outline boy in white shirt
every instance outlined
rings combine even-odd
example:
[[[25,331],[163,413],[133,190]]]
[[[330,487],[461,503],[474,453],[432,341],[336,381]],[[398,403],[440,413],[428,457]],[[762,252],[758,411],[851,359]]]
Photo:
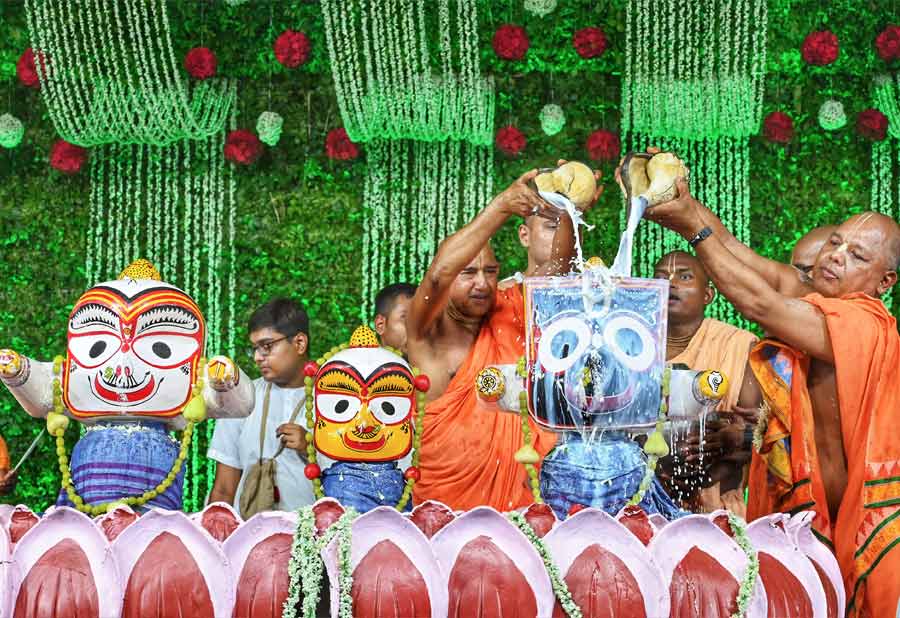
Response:
[[[263,377],[254,381],[256,400],[255,409],[248,418],[218,421],[207,455],[217,462],[215,481],[208,502],[220,501],[232,504],[240,511],[241,497],[249,470],[260,460],[261,424],[265,416],[262,458],[271,460],[283,444],[283,450],[275,460],[275,510],[294,510],[315,501],[311,483],[304,474],[308,432],[306,425],[304,378],[303,369],[308,357],[309,331],[308,316],[294,300],[281,298],[272,300],[255,311],[249,321],[250,352]],[[331,462],[319,454],[320,464],[324,467]]]

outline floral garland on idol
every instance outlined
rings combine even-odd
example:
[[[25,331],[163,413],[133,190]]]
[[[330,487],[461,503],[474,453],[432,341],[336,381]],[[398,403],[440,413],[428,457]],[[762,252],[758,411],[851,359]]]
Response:
[[[746,618],[748,607],[754,591],[759,571],[759,565],[758,554],[747,534],[747,527],[745,522],[729,511],[728,516],[728,522],[736,542],[748,559],[748,565],[740,584],[737,599],[737,608],[731,618]]]
[[[582,618],[582,611],[573,599],[570,591],[560,571],[542,538],[537,535],[522,513],[514,511],[507,514],[507,518],[521,531],[535,548],[542,560],[551,582],[551,586],[558,601],[569,618]]]
[[[692,186],[692,194],[715,211],[726,226],[744,243],[749,243],[749,138],[759,132],[766,61],[767,3],[763,0],[746,0],[738,3],[696,2],[689,0],[627,0],[625,4],[625,66],[622,91],[622,134],[628,150],[645,150],[649,145],[676,152],[699,181]],[[658,258],[666,252],[686,246],[680,237],[658,226],[640,226],[635,239],[637,274],[649,277]],[[743,321],[721,295],[711,305],[711,316],[740,325]],[[622,209],[622,228],[626,211]]]
[[[124,496],[119,500],[88,505],[77,492],[74,486],[65,446],[64,434],[69,424],[69,419],[65,414],[60,376],[64,358],[56,355],[53,365],[53,411],[48,414],[46,421],[48,433],[55,438],[62,488],[78,511],[94,516],[108,512],[122,504],[134,507],[141,507],[167,490],[177,477],[187,456],[195,425],[206,419],[206,408],[202,393],[205,382],[204,378],[198,378],[192,389],[192,397],[182,412],[187,424],[183,431],[179,453],[171,468],[163,480],[152,489],[144,492],[139,496]],[[198,375],[205,375],[206,359],[200,358]]]
[[[324,568],[321,553],[334,539],[338,538],[339,590],[339,618],[353,618],[351,593],[353,581],[351,565],[351,526],[358,513],[351,508],[344,512],[340,518],[319,536],[312,504],[298,510],[298,523],[291,550],[291,557],[288,567],[289,580],[288,593],[283,605],[282,618],[316,618],[316,611],[321,591],[321,584]]]

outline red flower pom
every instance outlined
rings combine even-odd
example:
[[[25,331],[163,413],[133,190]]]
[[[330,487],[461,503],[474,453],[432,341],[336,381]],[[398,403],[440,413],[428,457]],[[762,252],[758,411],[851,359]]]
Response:
[[[307,479],[311,480],[317,478],[321,475],[321,470],[319,465],[314,463],[308,463],[304,468],[304,474]]]
[[[295,68],[305,63],[308,59],[311,47],[310,41],[305,33],[286,30],[274,41],[273,48],[277,61],[284,66],[290,68]]]
[[[415,377],[414,382],[415,389],[421,392],[427,392],[430,388],[430,380],[426,374],[421,374]]]
[[[184,67],[191,77],[200,80],[207,79],[216,76],[217,66],[217,59],[214,53],[208,47],[197,47],[188,51],[184,59]]]
[[[329,158],[333,160],[352,160],[357,158],[359,154],[358,146],[350,140],[344,127],[332,129],[327,135],[325,146],[326,153]]]
[[[875,46],[880,57],[886,61],[890,61],[900,59],[900,26],[894,25],[889,25],[875,38]]]
[[[811,33],[805,39],[801,48],[802,57],[808,64],[821,66],[830,64],[837,59],[839,52],[839,45],[837,36],[833,32],[825,30]]]
[[[304,366],[304,375],[308,377],[315,377],[319,369],[317,364],[312,361],[308,361]]]
[[[17,63],[17,75],[21,84],[27,87],[38,89],[40,88],[39,79],[35,64],[35,56],[32,48],[28,48],[21,55]],[[46,61],[43,68],[46,72]]]
[[[571,516],[584,509],[587,508],[584,504],[575,503],[569,508],[567,516]]]
[[[768,114],[764,120],[763,127],[763,131],[766,138],[770,141],[778,143],[786,143],[790,142],[793,136],[793,122],[790,116],[783,112],[776,111]]]
[[[614,161],[618,159],[621,148],[621,144],[619,135],[611,131],[601,129],[593,132],[587,139],[585,147],[589,156],[592,160],[607,161]]]
[[[420,480],[420,470],[416,467],[410,466],[405,470],[404,475],[404,479],[412,479],[416,481]]]
[[[527,145],[527,137],[516,127],[511,125],[502,128],[497,131],[495,138],[495,146],[504,153],[509,156],[515,156],[521,153]]]
[[[523,58],[528,50],[530,43],[527,35],[525,31],[521,26],[510,24],[506,24],[498,28],[493,38],[493,48],[497,56],[503,59],[510,60],[519,60]]]
[[[587,27],[576,31],[573,35],[573,44],[578,54],[583,58],[592,58],[600,56],[604,53],[608,46],[608,41],[606,36],[602,29],[595,27]]]
[[[856,126],[859,134],[873,141],[880,141],[886,138],[888,126],[888,120],[887,116],[877,109],[869,108],[859,113]]]
[[[50,163],[52,167],[65,174],[70,175],[76,174],[81,170],[87,159],[88,151],[84,148],[70,143],[59,138],[52,146],[50,156]]]
[[[263,151],[262,145],[258,137],[250,131],[243,129],[239,129],[230,132],[227,136],[224,148],[224,154],[227,159],[235,163],[245,165],[249,165],[255,162],[261,155]]]

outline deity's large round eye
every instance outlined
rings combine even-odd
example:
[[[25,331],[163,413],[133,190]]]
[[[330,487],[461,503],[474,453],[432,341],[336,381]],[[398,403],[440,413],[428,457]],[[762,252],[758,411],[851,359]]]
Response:
[[[577,317],[566,317],[553,322],[541,334],[538,352],[538,359],[542,367],[548,372],[557,374],[567,371],[591,345],[592,333],[590,326],[583,320]]]
[[[197,352],[199,345],[196,339],[189,336],[170,334],[147,334],[136,339],[133,343],[134,352],[142,360],[153,367],[168,368],[180,365],[189,359]]]
[[[324,418],[329,421],[337,423],[345,423],[351,420],[359,413],[361,406],[361,402],[359,398],[354,396],[342,394],[327,394],[323,393],[316,396],[316,407],[319,414]]]
[[[97,333],[80,336],[70,337],[68,344],[69,353],[76,363],[87,368],[97,367],[107,361],[120,349],[121,341],[117,336],[107,333]]]
[[[384,397],[374,397],[369,402],[369,410],[378,421],[384,424],[394,424],[405,420],[408,416],[412,403],[409,397],[386,396]]]
[[[605,325],[603,336],[607,346],[624,365],[633,371],[638,372],[644,371],[650,367],[656,358],[657,350],[654,336],[643,322],[631,315],[626,314],[611,318]]]

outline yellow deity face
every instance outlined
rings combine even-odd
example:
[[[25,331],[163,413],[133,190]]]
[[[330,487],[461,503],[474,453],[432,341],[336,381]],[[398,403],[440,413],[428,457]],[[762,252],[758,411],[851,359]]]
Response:
[[[413,438],[412,418],[415,400],[412,373],[407,363],[400,357],[382,348],[349,348],[337,354],[321,367],[315,379],[316,426],[314,433],[315,448],[332,459],[343,461],[380,462],[399,460],[410,451]]]

